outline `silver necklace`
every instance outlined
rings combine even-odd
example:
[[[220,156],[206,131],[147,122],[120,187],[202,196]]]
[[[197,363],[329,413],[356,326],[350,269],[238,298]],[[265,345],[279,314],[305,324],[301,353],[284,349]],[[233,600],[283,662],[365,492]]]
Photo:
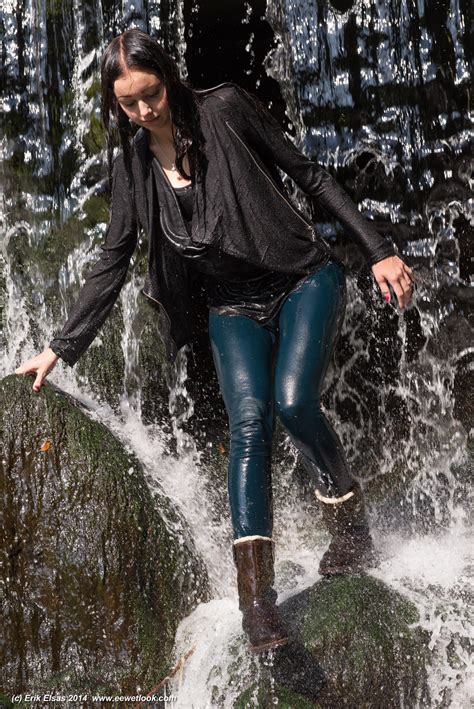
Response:
[[[171,171],[176,172],[177,172],[177,168],[175,162],[168,157],[165,153],[163,149],[158,143],[154,143],[154,146],[158,148],[162,153],[166,159],[166,160],[171,162]],[[178,176],[182,179],[183,179],[180,175]]]

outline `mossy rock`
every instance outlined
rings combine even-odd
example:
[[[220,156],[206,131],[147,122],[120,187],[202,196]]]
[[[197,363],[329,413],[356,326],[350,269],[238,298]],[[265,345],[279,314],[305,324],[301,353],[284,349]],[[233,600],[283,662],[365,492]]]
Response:
[[[122,341],[124,334],[123,308],[120,299],[115,303],[111,313],[90,346],[75,366],[79,383],[92,391],[99,401],[107,402],[114,410],[119,411],[121,397],[125,395],[130,400],[136,399],[136,409],[140,408],[144,423],[157,423],[165,429],[169,428],[169,382],[170,370],[160,332],[156,311],[146,302],[144,297],[138,294],[137,311],[129,323],[138,350],[135,367],[126,373]]]
[[[121,302],[117,301],[114,306],[109,316],[91,345],[75,365],[76,374],[79,385],[91,391],[99,401],[108,403],[117,413],[120,408],[120,399],[124,392],[124,378],[125,362],[121,344],[123,333],[123,319]]]
[[[151,493],[138,460],[101,424],[90,419],[71,398],[50,385],[36,394],[32,390],[32,378],[10,375],[0,382],[0,405],[3,413],[2,438],[4,443],[0,488],[3,501],[0,544],[1,578],[0,593],[3,609],[2,678],[0,692],[43,691],[85,692],[92,691],[133,692],[153,688],[168,671],[177,624],[200,602],[208,599],[208,581],[203,565],[194,555],[187,527],[162,493]]]
[[[321,580],[312,587],[286,601],[281,607],[283,615],[308,649],[324,669],[327,681],[318,699],[322,709],[336,707],[353,707],[373,709],[383,706],[395,707],[424,705],[428,704],[427,673],[426,669],[429,662],[428,635],[418,624],[419,618],[417,610],[411,602],[381,581],[365,574]]]
[[[245,691],[233,705],[233,709],[254,709],[256,706],[259,709],[270,709],[276,705],[281,709],[319,709],[318,705],[298,694],[276,684],[274,685],[265,687],[254,685]]]

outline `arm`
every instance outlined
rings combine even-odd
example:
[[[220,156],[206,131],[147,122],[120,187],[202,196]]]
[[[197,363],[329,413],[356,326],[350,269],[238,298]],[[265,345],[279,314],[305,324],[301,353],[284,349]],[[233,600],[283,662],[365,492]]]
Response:
[[[371,265],[384,258],[396,253],[393,244],[380,235],[371,222],[360,213],[356,205],[328,172],[301,152],[285,134],[278,123],[262,104],[257,108],[252,98],[241,88],[236,85],[228,91],[229,100],[235,110],[243,132],[246,136],[250,145],[266,160],[273,162],[285,172],[308,196],[312,197],[340,222],[351,235],[362,250]]]
[[[72,367],[90,345],[108,316],[124,284],[131,257],[137,242],[137,227],[131,200],[122,153],[114,160],[113,177],[109,220],[100,257],[88,274],[64,326],[49,344],[49,348]]]
[[[241,87],[234,85],[227,93],[226,97],[232,105],[234,112],[249,143],[263,158],[273,162],[292,178],[297,185],[308,195],[312,197],[339,221],[352,236],[365,255],[385,300],[390,300],[388,284],[393,287],[401,308],[408,304],[411,296],[412,270],[397,256],[393,243],[380,235],[373,224],[360,213],[356,205],[329,173],[302,153],[285,134],[277,122],[261,103],[258,108],[252,99]]]

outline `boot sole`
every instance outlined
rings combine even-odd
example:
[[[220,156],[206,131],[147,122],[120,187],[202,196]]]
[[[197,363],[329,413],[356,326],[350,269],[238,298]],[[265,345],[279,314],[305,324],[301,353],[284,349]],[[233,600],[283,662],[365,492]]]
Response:
[[[257,646],[249,645],[252,652],[257,653],[267,650],[273,649],[273,648],[285,645],[289,643],[290,639],[288,636],[279,640],[266,643]]]

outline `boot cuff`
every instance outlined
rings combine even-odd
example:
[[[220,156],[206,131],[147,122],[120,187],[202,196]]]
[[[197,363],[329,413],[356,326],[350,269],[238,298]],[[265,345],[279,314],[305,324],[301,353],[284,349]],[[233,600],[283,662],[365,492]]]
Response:
[[[335,498],[327,497],[323,496],[318,490],[315,490],[315,494],[318,500],[327,504],[335,504],[340,503],[345,501],[351,497],[355,494],[353,490],[351,490],[343,496]]]
[[[234,545],[236,545],[242,542],[246,542],[255,540],[259,540],[259,539],[271,541],[273,544],[273,539],[270,537],[258,535],[251,535],[249,536],[241,537],[235,540],[234,541]]]

